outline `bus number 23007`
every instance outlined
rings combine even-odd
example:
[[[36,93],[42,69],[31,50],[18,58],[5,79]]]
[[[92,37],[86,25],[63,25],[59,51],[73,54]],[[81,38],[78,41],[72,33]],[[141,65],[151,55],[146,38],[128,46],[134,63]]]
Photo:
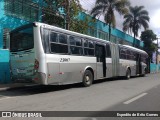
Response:
[[[60,58],[60,62],[69,62],[70,60],[70,58]]]

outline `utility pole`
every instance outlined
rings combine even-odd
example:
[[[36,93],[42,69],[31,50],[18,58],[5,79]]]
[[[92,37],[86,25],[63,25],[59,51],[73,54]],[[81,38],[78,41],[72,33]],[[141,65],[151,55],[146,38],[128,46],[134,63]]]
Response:
[[[43,0],[38,0],[38,22],[42,22],[42,16],[43,18],[42,11]]]
[[[65,4],[66,14],[65,20],[66,18],[66,22],[65,25],[66,23],[65,27],[68,31],[70,28],[69,26],[70,22],[70,0],[65,0]]]

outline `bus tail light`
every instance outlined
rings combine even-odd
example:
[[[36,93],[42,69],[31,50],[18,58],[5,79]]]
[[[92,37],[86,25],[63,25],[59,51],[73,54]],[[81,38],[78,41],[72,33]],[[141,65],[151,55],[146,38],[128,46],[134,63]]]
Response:
[[[37,69],[39,68],[39,62],[36,58],[35,61],[34,68]]]

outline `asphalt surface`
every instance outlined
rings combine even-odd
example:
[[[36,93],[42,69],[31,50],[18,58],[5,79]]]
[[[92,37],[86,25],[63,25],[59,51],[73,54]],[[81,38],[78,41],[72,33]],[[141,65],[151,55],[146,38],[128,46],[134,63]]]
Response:
[[[109,109],[106,110],[117,111],[160,111],[160,85],[153,87],[151,90],[145,91],[139,94],[143,96],[133,101],[130,101],[128,100],[120,104],[113,106]],[[136,97],[136,96],[130,99],[130,100]]]
[[[57,86],[53,85],[45,86],[30,86],[14,88],[2,91],[0,91],[0,111],[83,111],[90,111],[94,112],[95,116],[91,115],[92,117],[87,118],[87,116],[82,117],[73,117],[75,118],[65,117],[63,113],[61,117],[48,118],[46,119],[66,120],[75,119],[82,120],[80,119],[89,120],[113,120],[117,119],[122,120],[146,120],[144,119],[151,120],[156,120],[160,119],[156,117],[152,118],[153,117],[129,117],[125,118],[117,117],[115,118],[111,117],[97,117],[100,111],[131,111],[160,111],[160,74],[149,74],[145,77],[136,77],[129,79],[131,80],[126,80],[122,78],[113,79],[99,80],[95,82],[92,86],[88,87],[83,87],[79,84]],[[36,118],[40,120],[46,118]],[[11,118],[16,120],[18,118]],[[2,119],[7,119],[6,117]],[[32,117],[28,119],[33,119]]]

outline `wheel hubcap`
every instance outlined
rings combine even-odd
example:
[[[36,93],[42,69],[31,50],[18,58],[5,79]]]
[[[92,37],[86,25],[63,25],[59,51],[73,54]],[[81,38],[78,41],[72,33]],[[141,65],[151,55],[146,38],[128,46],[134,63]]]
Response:
[[[90,82],[90,78],[87,74],[86,76],[86,83],[89,84]]]

